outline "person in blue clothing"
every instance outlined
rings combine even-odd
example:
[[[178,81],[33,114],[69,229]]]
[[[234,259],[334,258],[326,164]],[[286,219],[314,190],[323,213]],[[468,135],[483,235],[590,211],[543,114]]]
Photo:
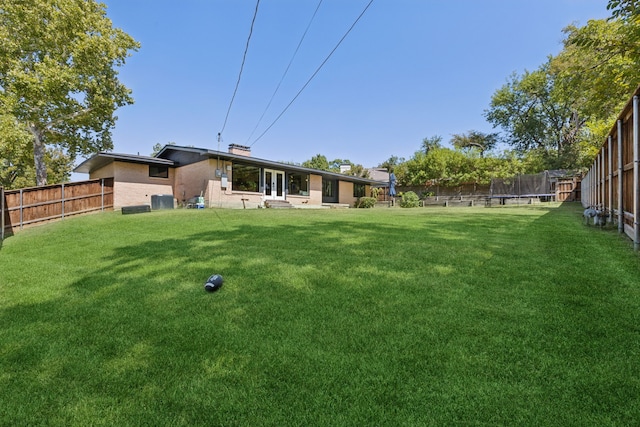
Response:
[[[391,199],[391,206],[395,205],[396,189],[395,190],[396,183],[396,179],[395,175],[392,170],[389,175],[389,195]]]

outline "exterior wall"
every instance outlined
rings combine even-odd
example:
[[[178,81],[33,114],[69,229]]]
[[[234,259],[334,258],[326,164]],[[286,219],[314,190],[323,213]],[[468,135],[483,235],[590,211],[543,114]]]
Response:
[[[216,161],[212,159],[206,159],[200,162],[180,167],[176,169],[175,189],[175,196],[181,205],[186,205],[189,200],[202,194],[205,198],[205,202],[209,207],[213,196],[209,191],[209,184],[211,180],[215,180]],[[217,178],[219,183],[220,178]]]
[[[232,170],[227,168],[231,163],[222,162],[223,172],[227,174],[228,185],[227,188],[221,188],[221,179],[214,176],[207,182],[205,194],[205,201],[208,207],[230,208],[234,209],[251,208],[257,208],[264,205],[264,201],[263,194],[258,192],[237,191],[233,191],[231,187],[232,178]],[[287,194],[285,199],[295,206],[322,206],[322,177],[319,175],[310,175],[309,192],[309,196],[289,195]],[[213,168],[215,170],[215,161]]]
[[[90,179],[114,177],[114,209],[119,209],[124,206],[143,205],[151,205],[151,195],[164,195],[173,194],[173,183],[175,172],[173,168],[169,168],[169,178],[157,178],[149,177],[149,166],[144,164],[129,163],[123,162],[114,162],[90,174]]]
[[[205,197],[205,206],[220,208],[257,208],[264,205],[264,197],[260,192],[233,191],[231,187],[233,176],[231,161],[212,159],[205,159],[199,162],[175,168],[169,168],[169,178],[149,178],[149,165],[115,161],[91,173],[90,179],[114,177],[114,209],[119,209],[125,206],[151,204],[151,196],[171,194],[180,206],[186,206],[192,199],[201,195]],[[322,176],[309,174],[309,196],[286,195],[286,200],[296,207],[322,206]],[[354,206],[357,200],[353,195],[353,182],[338,181],[339,203]],[[216,175],[216,169],[227,175],[227,187],[222,189],[222,177]],[[368,185],[366,191],[371,191]]]
[[[208,199],[207,207],[213,207],[237,209],[248,208],[257,208],[263,205],[263,197],[262,193],[245,191],[232,191],[233,170],[232,170],[232,162],[220,160],[220,166],[221,172],[227,176],[227,183],[226,187],[222,187],[222,177],[215,177],[215,172],[213,177],[208,181],[207,189]],[[215,161],[213,167],[215,170],[217,161]]]
[[[339,181],[338,184],[338,194],[339,200],[338,198],[340,204],[347,204],[350,206],[354,206],[357,198],[353,197],[353,183],[349,182]]]
[[[322,205],[322,193],[323,189],[322,184],[322,176],[318,175],[310,175],[309,192],[309,200],[308,204],[311,205],[318,205],[318,206]]]
[[[90,179],[99,179],[106,178],[115,177],[114,164],[116,163],[111,163],[106,166],[90,173]]]
[[[250,208],[254,209],[263,205],[263,197],[261,193],[251,192],[240,192],[222,191],[222,196],[219,200],[215,200],[208,206],[235,209]],[[210,181],[210,183],[213,187],[213,194],[219,194],[219,189],[220,181]]]

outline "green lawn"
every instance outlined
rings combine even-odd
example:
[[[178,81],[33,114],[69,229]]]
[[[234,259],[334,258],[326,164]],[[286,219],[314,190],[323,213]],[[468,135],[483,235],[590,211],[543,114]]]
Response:
[[[133,425],[138,426],[376,426],[479,425],[628,426],[640,421],[640,259],[628,240],[615,231],[583,226],[578,205],[498,208],[442,208],[345,210],[177,210],[135,215],[97,214],[28,229],[6,239],[0,251],[0,426],[46,425],[65,426]],[[209,274],[223,274],[226,284],[216,293],[206,293],[202,287]]]

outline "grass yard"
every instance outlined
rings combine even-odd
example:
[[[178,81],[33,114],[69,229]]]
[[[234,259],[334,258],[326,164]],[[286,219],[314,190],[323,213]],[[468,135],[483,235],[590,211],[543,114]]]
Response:
[[[479,425],[628,426],[640,421],[640,259],[627,240],[613,231],[583,226],[578,205],[495,208],[328,210],[178,210],[136,215],[113,213],[85,216],[25,230],[6,240],[0,250],[0,425],[105,426],[380,426]],[[225,285],[217,293],[205,293],[203,283],[214,272],[225,276]]]

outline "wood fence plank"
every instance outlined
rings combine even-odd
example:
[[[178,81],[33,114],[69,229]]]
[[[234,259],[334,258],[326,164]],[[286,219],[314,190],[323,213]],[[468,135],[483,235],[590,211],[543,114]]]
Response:
[[[14,190],[4,190],[3,209],[4,230],[14,231],[24,226],[53,220],[62,219],[67,216],[113,209],[113,177],[93,180],[36,187]]]

